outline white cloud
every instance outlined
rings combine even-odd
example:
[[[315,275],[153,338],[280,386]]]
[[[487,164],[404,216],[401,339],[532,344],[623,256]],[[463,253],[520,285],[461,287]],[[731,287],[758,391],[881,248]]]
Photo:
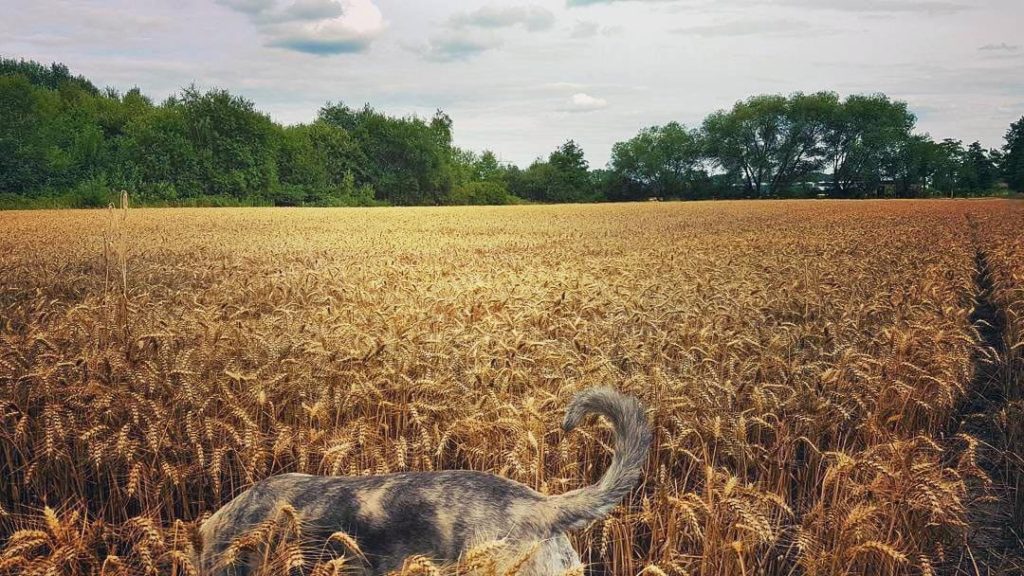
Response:
[[[529,32],[538,32],[549,29],[554,25],[555,17],[552,12],[542,7],[530,5],[501,7],[497,6],[486,6],[471,12],[459,12],[450,16],[441,31],[431,36],[426,45],[412,48],[420,53],[423,58],[437,62],[464,61],[504,45],[503,35],[498,35],[502,30],[516,27],[520,27]]]
[[[344,15],[345,11],[340,2],[333,0],[296,0],[283,11],[287,17],[302,20],[320,20],[324,19],[337,18]]]
[[[805,38],[834,32],[822,26],[814,27],[805,22],[797,20],[778,20],[758,19],[756,20],[737,20],[675,29],[674,31],[680,34],[707,38],[716,37],[758,36],[793,37]]]
[[[629,1],[637,4],[644,3],[665,3],[672,2],[675,0],[567,0],[565,5],[569,8],[596,5],[610,4]]]
[[[555,17],[551,11],[542,7],[541,6],[510,6],[506,7],[494,6],[486,6],[472,12],[455,14],[449,19],[449,24],[454,27],[507,28],[519,25],[530,31],[538,31],[550,29],[554,25]]]
[[[591,38],[600,35],[607,37],[616,35],[624,31],[624,27],[617,25],[601,25],[596,22],[583,20],[577,20],[570,32],[570,37],[574,39],[582,39]]]
[[[217,0],[222,4],[234,10],[248,15],[257,26],[267,45],[303,53],[323,55],[364,52],[383,33],[387,26],[381,11],[372,0],[295,0],[284,2],[272,0]]]
[[[600,31],[600,25],[595,22],[589,21],[581,21],[576,22],[571,32],[571,37],[579,39],[582,38],[589,38],[597,35]]]
[[[448,31],[431,37],[426,46],[415,48],[425,59],[437,62],[451,62],[468,60],[483,53],[497,48],[502,45],[501,40],[491,35],[483,35],[458,31]]]
[[[987,44],[979,47],[979,51],[1013,52],[1017,52],[1021,50],[1021,45],[1011,45],[1005,42],[997,44]]]
[[[215,0],[220,4],[242,13],[253,15],[262,13],[273,8],[275,4],[275,0]]]
[[[941,14],[947,15],[972,9],[971,4],[942,0],[785,0],[784,3],[808,8],[861,13],[906,13],[932,15]]]
[[[595,97],[583,92],[580,92],[573,95],[569,100],[566,111],[575,112],[590,112],[600,110],[608,107],[608,101],[602,98]]]
[[[576,82],[552,82],[540,84],[536,87],[539,91],[564,93],[567,91],[582,91],[588,88],[587,84]]]
[[[731,4],[764,5],[787,5],[799,6],[806,9],[817,9],[864,13],[910,13],[933,14],[949,14],[972,9],[973,6],[965,1],[933,0],[745,0],[741,2],[720,1],[719,5]],[[570,8],[576,7],[595,6],[624,3],[645,4],[662,4],[677,3],[676,0],[566,0],[566,6]],[[704,10],[704,5],[697,3],[690,6],[677,6],[682,9],[697,7]]]

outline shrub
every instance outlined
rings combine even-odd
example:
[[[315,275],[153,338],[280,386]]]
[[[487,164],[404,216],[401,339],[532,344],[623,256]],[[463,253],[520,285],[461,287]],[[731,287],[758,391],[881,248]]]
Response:
[[[457,187],[453,191],[450,196],[451,204],[464,205],[503,205],[516,203],[515,197],[511,196],[503,184],[492,182],[470,182]]]

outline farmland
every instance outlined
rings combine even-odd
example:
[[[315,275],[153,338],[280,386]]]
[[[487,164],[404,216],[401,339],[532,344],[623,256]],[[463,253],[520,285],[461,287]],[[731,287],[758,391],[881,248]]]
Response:
[[[470,469],[495,472],[546,493],[559,493],[596,481],[610,459],[608,426],[594,423],[566,435],[558,427],[571,394],[602,383],[635,394],[647,405],[655,437],[643,482],[610,518],[572,536],[591,574],[774,575],[1020,573],[1024,519],[1024,204],[1007,200],[966,201],[665,203],[477,208],[285,209],[127,209],[0,213],[0,574],[191,574],[196,524],[252,482],[283,471],[357,475],[413,470]],[[267,574],[286,567],[321,575],[344,562],[292,556],[295,544],[282,537],[264,543]],[[407,574],[428,574],[436,568],[425,561],[408,566]],[[487,573],[465,565],[444,570]]]

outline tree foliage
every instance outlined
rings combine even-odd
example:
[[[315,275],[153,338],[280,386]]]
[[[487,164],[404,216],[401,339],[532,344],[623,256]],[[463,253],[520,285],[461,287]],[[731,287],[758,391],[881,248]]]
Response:
[[[704,160],[701,137],[698,131],[688,129],[675,121],[663,126],[656,126],[645,129],[632,139],[614,145],[609,169],[616,180],[609,185],[619,189],[613,193],[618,200],[635,200],[647,196],[673,198],[693,198],[696,186],[706,174],[703,168]]]
[[[538,159],[523,171],[510,171],[508,178],[510,192],[517,197],[536,202],[557,203],[568,203],[598,200],[596,186],[582,148],[574,140],[569,140],[550,153],[547,159]]]
[[[70,86],[94,95],[99,95],[100,91],[93,83],[81,76],[73,76],[66,64],[54,63],[47,67],[37,62],[4,58],[0,58],[0,76],[21,76],[33,85],[53,90],[58,90],[65,86]]]
[[[911,136],[916,120],[908,110],[905,103],[892,101],[885,95],[853,95],[840,103],[837,98],[831,101],[831,109],[825,112],[825,131],[822,138],[822,160],[832,175],[832,189],[836,195],[846,197],[867,195],[878,188],[884,179],[893,175],[888,171]]]
[[[135,88],[122,95],[111,89],[101,91],[83,78],[72,76],[65,66],[0,59],[0,194],[7,198],[71,199],[63,205],[105,205],[114,189],[129,188],[142,203],[323,205],[408,204],[444,204],[460,200],[452,192],[474,182],[493,181],[501,170],[492,153],[482,166],[463,175],[457,174],[458,150],[452,145],[453,123],[441,110],[433,118],[393,117],[366,106],[356,109],[340,104],[327,104],[312,124],[279,126],[247,100],[223,90],[203,91],[191,86],[156,106]],[[487,194],[471,194],[473,201],[498,198],[491,189]],[[87,192],[88,202],[79,201]]]
[[[1001,160],[1002,172],[1008,186],[1013,190],[1019,192],[1024,192],[1024,116],[1010,127],[1006,135],[1006,142]]]
[[[834,110],[836,95],[829,93],[806,95],[799,93],[789,97],[775,95],[757,96],[738,103],[729,111],[718,111],[704,121],[705,139],[711,160],[726,172],[737,175],[749,195],[756,197],[772,197],[781,195],[800,179],[819,169],[822,161],[820,147],[830,113]]]
[[[259,204],[336,206],[382,204],[405,205],[486,204],[644,200],[649,197],[683,199],[828,195],[842,197],[987,194],[1003,179],[1011,189],[1024,190],[1024,117],[1010,128],[1003,151],[986,151],[978,142],[965,147],[955,139],[938,142],[914,132],[915,119],[905,104],[880,94],[840,97],[834,93],[755,96],[708,116],[696,130],[675,122],[643,129],[636,136],[614,145],[607,168],[592,169],[577,141],[570,140],[524,169],[500,161],[492,151],[477,153],[455,147],[453,120],[441,110],[430,118],[390,116],[367,105],[355,109],[341,102],[326,104],[312,123],[282,127],[247,100],[224,90],[188,88],[156,105],[136,88],[122,94],[110,88],[102,90],[59,63],[48,66],[22,60],[0,59],[0,205],[105,206],[116,189],[131,189],[138,202],[156,204],[219,205]]]

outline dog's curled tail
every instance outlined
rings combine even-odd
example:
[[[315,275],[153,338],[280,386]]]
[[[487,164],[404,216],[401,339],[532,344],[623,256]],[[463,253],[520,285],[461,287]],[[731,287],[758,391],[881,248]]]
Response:
[[[560,495],[549,497],[549,503],[554,507],[552,529],[555,533],[584,527],[592,521],[605,517],[637,484],[646,461],[652,437],[643,408],[636,398],[622,394],[610,388],[600,387],[579,392],[569,404],[562,428],[567,432],[575,428],[585,416],[592,413],[604,416],[612,422],[614,430],[614,454],[610,465],[598,483]]]

